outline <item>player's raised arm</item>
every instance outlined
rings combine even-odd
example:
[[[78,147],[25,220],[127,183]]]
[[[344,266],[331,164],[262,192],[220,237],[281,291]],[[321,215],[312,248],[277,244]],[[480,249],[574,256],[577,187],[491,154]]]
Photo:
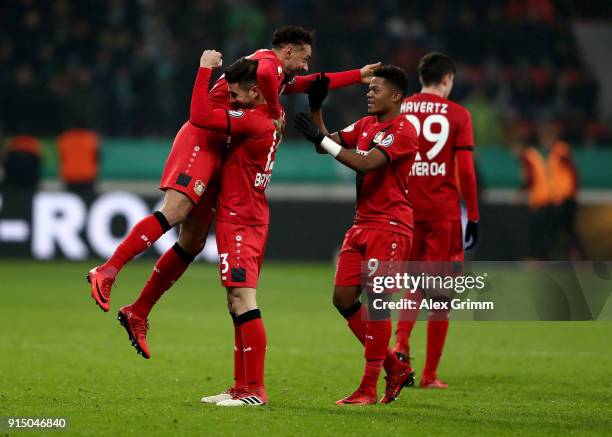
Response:
[[[330,134],[325,125],[322,114],[322,103],[327,96],[330,80],[325,73],[316,74],[316,77],[311,84],[308,93],[310,112],[310,118],[324,135],[331,137],[333,141],[340,143],[341,139],[337,133]],[[325,154],[328,152],[317,144],[315,144],[316,151],[321,154]]]
[[[269,107],[270,117],[275,120],[281,120],[282,108],[280,104],[279,99],[277,83],[277,79],[279,74],[275,65],[275,64],[268,60],[262,59],[259,63],[257,71],[257,81],[264,97]]]
[[[363,83],[367,84],[371,80],[374,71],[380,64],[380,62],[373,64],[369,64],[359,69],[350,70],[341,72],[323,73],[318,73],[307,75],[294,77],[291,81],[286,84],[283,94],[308,93],[312,84],[318,76],[325,75],[329,80],[329,89],[334,89],[346,87],[351,85]]]
[[[323,134],[319,128],[310,118],[306,113],[299,113],[296,118],[295,126],[306,138],[331,155],[337,160],[352,169],[359,172],[366,173],[381,167],[389,162],[388,157],[380,149],[376,148],[371,150],[366,154],[362,154],[356,153],[350,149],[343,147],[335,141]]]
[[[213,110],[209,100],[209,85],[212,73],[212,69],[222,66],[222,53],[212,50],[205,50],[202,55],[200,61],[200,67],[194,85],[190,107],[190,116],[189,121],[194,125],[199,127],[223,132],[228,129],[228,121],[226,111],[219,109]]]

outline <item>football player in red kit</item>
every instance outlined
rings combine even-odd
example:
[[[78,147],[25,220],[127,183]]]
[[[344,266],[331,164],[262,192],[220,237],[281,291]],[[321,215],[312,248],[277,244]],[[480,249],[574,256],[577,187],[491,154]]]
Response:
[[[89,271],[87,278],[91,285],[91,295],[103,311],[109,311],[111,289],[118,273],[125,264],[154,244],[163,234],[177,224],[181,225],[178,242],[160,257],[140,295],[134,303],[122,309],[119,316],[138,352],[145,358],[151,357],[146,341],[148,314],[162,294],[176,282],[203,247],[214,215],[223,154],[228,135],[199,127],[188,121],[183,126],[177,135],[163,172],[160,188],[165,191],[164,203],[161,208],[135,225],[106,263]],[[314,33],[296,26],[286,26],[278,29],[273,33],[271,50],[259,50],[248,57],[259,61],[257,75],[264,98],[271,103],[268,107],[278,132],[283,126],[278,99],[278,93],[301,93],[309,90],[311,82],[319,75],[293,76],[300,72],[308,70]],[[377,63],[355,70],[328,74],[331,80],[330,87],[337,88],[369,80]],[[228,83],[223,75],[216,83],[209,95],[213,108],[231,109]],[[197,101],[192,100],[192,109],[198,105]]]
[[[465,238],[468,250],[477,243],[479,216],[475,173],[472,154],[474,147],[473,131],[470,114],[464,107],[447,99],[452,89],[455,67],[450,58],[440,53],[428,53],[419,62],[419,74],[422,87],[421,92],[406,98],[402,105],[402,113],[415,127],[419,140],[419,151],[409,176],[410,194],[414,209],[414,236],[410,260],[415,261],[431,261],[462,262],[464,258],[459,190],[456,184],[456,166],[467,211],[468,221]],[[423,388],[446,388],[446,384],[437,378],[437,370],[448,329],[448,310],[432,310],[428,315],[426,360],[420,384]],[[397,325],[394,351],[398,357],[409,364],[409,338],[419,310],[403,310]],[[423,297],[420,291],[417,297]]]
[[[214,402],[222,406],[257,406],[267,404],[267,399],[264,384],[264,359],[266,348],[266,335],[255,297],[268,234],[269,212],[265,191],[271,177],[275,155],[280,139],[257,81],[257,67],[260,60],[242,58],[230,66],[225,73],[230,88],[230,99],[240,104],[241,110],[212,110],[207,100],[211,69],[220,64],[220,53],[208,50],[203,56],[192,98],[200,103],[191,115],[191,121],[197,126],[227,133],[229,137],[228,149],[222,171],[217,217],[217,245],[219,250],[221,281],[227,292],[228,306],[235,323],[235,385],[226,393],[208,398],[203,398],[203,402]]]
[[[390,263],[409,260],[413,228],[412,207],[408,194],[408,175],[417,151],[417,137],[413,125],[400,114],[401,103],[407,92],[407,78],[404,71],[394,66],[381,66],[375,70],[367,95],[369,114],[341,131],[329,135],[324,125],[320,109],[320,99],[312,98],[310,119],[306,114],[298,114],[295,126],[323,153],[327,152],[340,162],[357,172],[357,200],[354,224],[346,233],[338,261],[333,298],[334,305],[348,322],[349,327],[365,348],[365,369],[360,385],[354,393],[338,401],[339,405],[366,405],[377,403],[377,383],[383,366],[387,374],[386,390],[381,402],[386,403],[395,400],[410,375],[408,366],[397,358],[388,347],[393,325],[387,310],[374,314],[370,305],[369,318],[360,301],[362,270],[362,262]],[[367,300],[372,301],[374,295],[369,295]]]

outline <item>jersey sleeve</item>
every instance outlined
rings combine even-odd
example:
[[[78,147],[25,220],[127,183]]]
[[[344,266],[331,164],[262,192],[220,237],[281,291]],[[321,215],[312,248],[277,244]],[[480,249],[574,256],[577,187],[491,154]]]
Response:
[[[340,140],[342,146],[349,149],[353,149],[357,147],[357,143],[361,134],[363,126],[363,119],[361,119],[339,131],[338,133]]]
[[[342,72],[330,73],[324,73],[329,79],[329,89],[335,89],[361,83],[361,75],[360,70],[351,70]],[[320,73],[307,75],[294,77],[291,81],[287,83],[282,94],[308,93],[311,84]]]
[[[378,144],[376,148],[380,150],[387,158],[389,162],[393,162],[399,159],[408,157],[415,156],[418,150],[418,141],[416,131],[414,127],[411,123],[402,121],[398,129],[394,129],[386,134]]]
[[[278,79],[278,71],[276,65],[271,60],[263,59],[259,59],[257,74],[258,85],[270,109],[270,115],[273,119],[277,119],[281,117],[281,108],[279,100]]]
[[[460,150],[473,150],[474,146],[474,139],[472,123],[470,112],[465,109],[463,107],[458,119],[458,125],[454,148]]]
[[[247,110],[248,111],[238,110],[231,110],[227,111],[228,135],[237,136],[242,136],[255,135],[264,129],[265,125],[262,121],[262,117],[254,116],[253,111]]]
[[[229,126],[228,115],[226,111],[221,109],[217,109],[213,110],[209,98],[209,85],[212,72],[210,68],[199,68],[193,90],[190,108],[190,115],[189,122],[198,127],[213,130],[217,132],[227,132]]]

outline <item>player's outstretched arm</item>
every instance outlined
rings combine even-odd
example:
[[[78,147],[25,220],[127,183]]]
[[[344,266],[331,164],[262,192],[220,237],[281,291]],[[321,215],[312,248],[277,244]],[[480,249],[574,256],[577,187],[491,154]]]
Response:
[[[190,107],[190,115],[189,122],[198,127],[224,132],[228,129],[228,117],[226,111],[218,109],[213,111],[209,101],[209,86],[212,73],[212,69],[222,66],[222,57],[221,53],[213,50],[205,50],[202,55],[200,61],[200,67],[194,85]]]
[[[295,125],[296,129],[302,133],[306,138],[331,155],[337,160],[348,167],[363,174],[386,165],[390,161],[382,151],[377,148],[372,149],[365,155],[358,154],[351,150],[343,147],[331,138],[324,135],[316,124],[304,113],[299,113],[296,118]]]
[[[289,94],[306,93],[309,91],[312,84],[320,75],[325,75],[329,80],[329,89],[336,89],[362,83],[368,84],[373,76],[375,69],[382,64],[380,62],[366,65],[360,69],[349,70],[341,72],[321,73],[317,73],[301,76],[297,76],[290,82],[286,85],[283,94]]]

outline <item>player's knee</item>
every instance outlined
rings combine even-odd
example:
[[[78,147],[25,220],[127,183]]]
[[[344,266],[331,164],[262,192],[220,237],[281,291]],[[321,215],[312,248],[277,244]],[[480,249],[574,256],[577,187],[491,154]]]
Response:
[[[335,286],[332,301],[333,305],[341,312],[351,307],[356,304],[359,300],[359,287],[345,287]]]
[[[200,236],[195,236],[191,234],[181,231],[179,238],[179,243],[182,248],[188,253],[194,256],[198,255],[204,248],[205,242]]]
[[[193,204],[189,198],[183,194],[175,191],[168,191],[165,196],[163,205],[160,209],[160,211],[165,217],[171,227],[183,222],[187,217],[193,207]]]

